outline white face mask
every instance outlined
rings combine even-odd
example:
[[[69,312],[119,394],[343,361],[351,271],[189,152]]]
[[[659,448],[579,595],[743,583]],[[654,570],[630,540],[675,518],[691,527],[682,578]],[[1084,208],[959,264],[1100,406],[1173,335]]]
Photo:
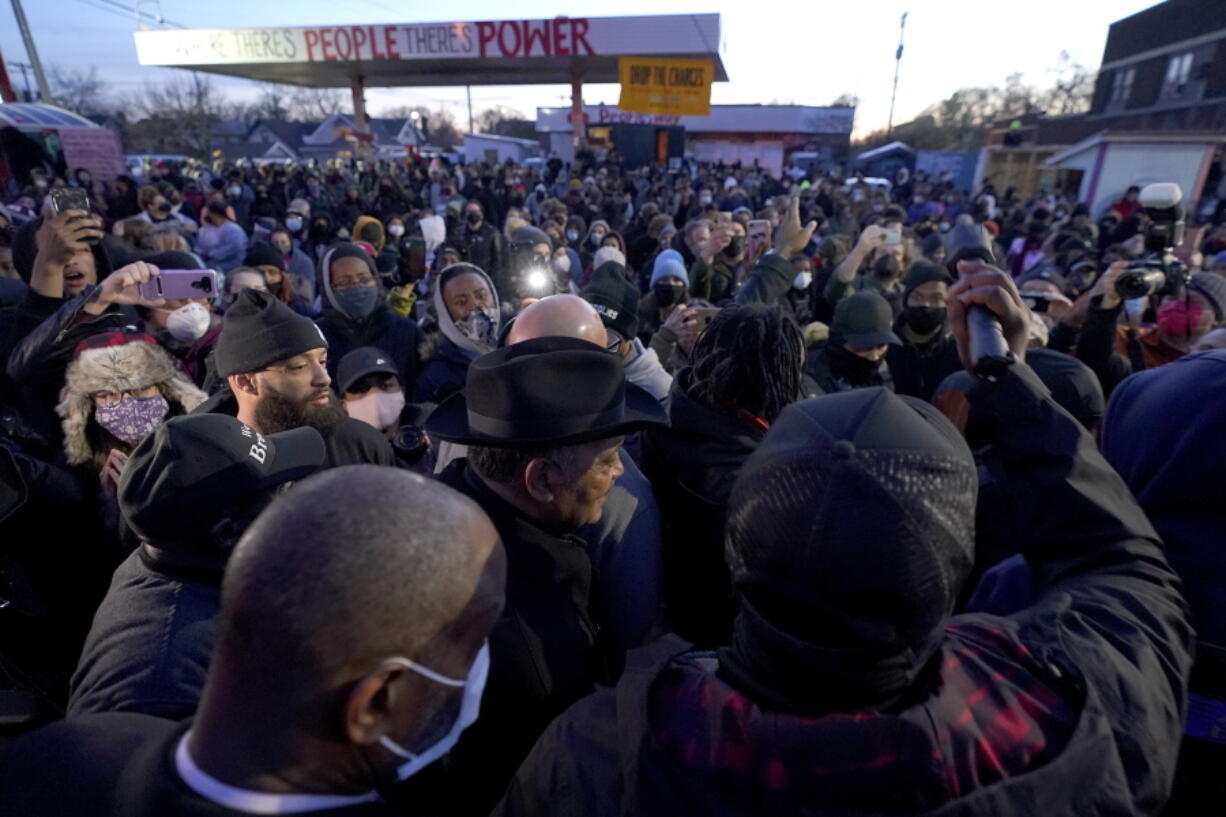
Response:
[[[406,780],[449,752],[455,745],[463,731],[477,721],[481,701],[489,671],[490,657],[488,641],[481,648],[469,671],[466,679],[462,681],[448,678],[402,657],[388,659],[394,662],[403,664],[413,671],[433,681],[447,686],[464,688],[462,705],[456,720],[447,734],[442,739],[419,754],[414,754],[384,735],[379,742],[389,751],[407,761],[397,768],[396,776],[399,781]]]
[[[805,290],[810,286],[813,277],[811,272],[804,271],[797,273],[793,281],[793,287],[798,290]]]
[[[381,431],[389,428],[396,424],[405,405],[406,400],[402,390],[389,393],[375,390],[361,398],[345,402],[345,410],[351,418],[364,422]]]
[[[594,246],[599,247],[604,237],[604,233],[591,233],[589,237],[590,243]]]
[[[401,225],[392,225],[388,227],[388,232],[391,236],[395,237],[399,237],[404,234],[405,228]]]
[[[566,273],[570,272],[571,262],[569,255],[563,255],[553,259],[552,266],[555,272],[562,273]]]
[[[235,197],[240,196],[242,192],[242,188],[239,186],[232,186],[228,189],[230,194]]]
[[[169,312],[167,318],[166,327],[171,336],[182,342],[195,342],[206,334],[211,324],[211,313],[204,305],[192,302]]]

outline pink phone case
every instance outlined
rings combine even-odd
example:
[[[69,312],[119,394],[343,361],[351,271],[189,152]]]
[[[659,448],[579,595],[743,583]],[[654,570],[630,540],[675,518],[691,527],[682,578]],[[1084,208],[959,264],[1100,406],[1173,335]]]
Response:
[[[216,271],[208,270],[168,270],[161,271],[147,282],[140,285],[139,290],[141,297],[148,300],[169,299],[210,298],[215,297],[217,293]]]

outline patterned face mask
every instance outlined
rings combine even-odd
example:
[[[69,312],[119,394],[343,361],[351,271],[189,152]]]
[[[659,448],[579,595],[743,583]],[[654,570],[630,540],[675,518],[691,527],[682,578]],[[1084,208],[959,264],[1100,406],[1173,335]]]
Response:
[[[127,396],[114,403],[96,406],[95,418],[101,427],[123,442],[134,446],[161,424],[170,409],[165,398],[161,394],[150,397],[138,398]]]

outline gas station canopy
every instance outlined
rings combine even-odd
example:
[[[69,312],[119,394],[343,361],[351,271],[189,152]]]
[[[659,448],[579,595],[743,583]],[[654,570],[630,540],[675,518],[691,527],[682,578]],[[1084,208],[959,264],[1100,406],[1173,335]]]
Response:
[[[351,87],[356,81],[367,87],[526,84],[605,83],[618,82],[618,56],[650,56],[712,60],[715,81],[728,81],[720,55],[720,19],[718,14],[674,15],[594,18],[562,17],[551,19],[236,29],[148,30],[134,33],[139,62],[143,65],[176,67],[252,79],[312,87]]]

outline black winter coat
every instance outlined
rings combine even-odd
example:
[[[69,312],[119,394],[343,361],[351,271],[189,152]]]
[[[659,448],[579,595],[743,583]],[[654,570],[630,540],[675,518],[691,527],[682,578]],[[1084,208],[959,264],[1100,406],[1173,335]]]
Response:
[[[416,386],[412,393],[414,402],[440,403],[452,394],[465,390],[468,366],[474,358],[439,332],[437,339],[437,347],[417,378]]]
[[[467,730],[435,776],[456,781],[440,787],[443,801],[450,805],[450,813],[485,814],[495,805],[515,771],[539,735],[560,712],[600,684],[610,682],[603,639],[593,616],[593,568],[584,542],[576,536],[547,532],[493,493],[460,458],[440,474],[439,480],[472,498],[488,513],[507,552],[506,606],[489,637],[491,664],[478,722]]]
[[[741,466],[757,446],[766,432],[725,412],[717,411],[695,401],[686,393],[691,384],[691,370],[685,369],[674,379],[669,398],[669,426],[652,427],[644,434],[643,469],[654,488],[663,519],[662,551],[666,610],[675,631],[698,644],[715,645],[730,633],[735,610],[731,596],[731,581],[724,555],[725,506]]]
[[[906,334],[902,331],[904,319],[900,318],[895,327],[895,332],[904,342],[899,346],[890,346],[885,359],[890,371],[896,393],[916,397],[929,402],[936,389],[947,376],[963,369],[954,337],[947,332],[938,335],[927,343],[919,345],[906,341]]]

